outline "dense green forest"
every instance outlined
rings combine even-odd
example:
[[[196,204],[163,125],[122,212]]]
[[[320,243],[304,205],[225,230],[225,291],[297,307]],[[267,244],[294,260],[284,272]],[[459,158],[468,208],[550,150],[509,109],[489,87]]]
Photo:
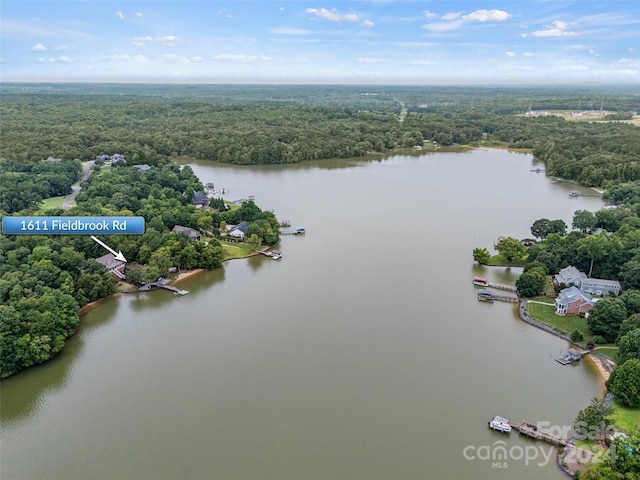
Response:
[[[533,150],[535,156],[545,163],[550,174],[591,186],[605,187],[622,182],[640,179],[640,137],[637,126],[621,122],[571,121],[556,115],[524,115],[528,111],[597,109],[604,105],[619,118],[627,118],[640,109],[639,93],[631,89],[501,88],[404,87],[232,86],[169,86],[99,85],[65,86],[8,85],[1,90],[0,114],[3,119],[3,141],[0,147],[0,158],[21,162],[33,162],[50,156],[86,160],[105,153],[123,153],[130,162],[157,164],[179,156],[240,164],[270,164],[353,157],[389,152],[399,148],[468,145],[499,145]]]
[[[81,164],[79,160],[60,162],[34,162],[24,163],[0,160],[0,213],[6,212],[10,213],[26,209],[33,209],[38,207],[42,200],[51,197],[71,194],[71,185],[78,180],[81,172]]]
[[[234,224],[244,221],[251,222],[250,233],[257,243],[274,244],[278,242],[278,224],[273,213],[263,211],[249,200],[237,208],[227,209],[221,199],[213,199],[210,207],[196,209],[191,202],[195,192],[202,189],[202,185],[189,167],[180,168],[172,164],[153,168],[143,173],[128,167],[97,167],[76,198],[77,205],[63,213],[73,216],[121,216],[134,215],[144,217],[146,227],[143,235],[110,235],[109,242],[112,247],[123,252],[127,259],[126,280],[134,284],[154,280],[168,272],[171,267],[212,269],[221,266],[223,258],[222,246],[216,238],[221,223]],[[95,259],[105,254],[104,250],[87,236],[0,235],[0,374],[4,377],[50,358],[63,348],[65,341],[77,328],[79,306],[115,293],[116,281]],[[68,171],[76,175],[79,170],[79,161],[46,162],[32,164],[32,183],[37,186],[41,179],[35,166],[41,166],[48,173],[54,164],[61,177]],[[9,211],[26,215],[36,213],[32,204],[48,196],[48,191],[38,191],[33,187],[33,198],[28,208],[12,209],[15,198],[11,198]],[[203,232],[205,236],[202,241],[192,242],[186,235],[176,234],[172,230],[175,225],[190,227]],[[1,178],[12,178],[14,173],[22,173],[26,165],[0,161]],[[49,210],[48,215],[61,215],[63,210]],[[30,182],[24,181],[26,190]]]

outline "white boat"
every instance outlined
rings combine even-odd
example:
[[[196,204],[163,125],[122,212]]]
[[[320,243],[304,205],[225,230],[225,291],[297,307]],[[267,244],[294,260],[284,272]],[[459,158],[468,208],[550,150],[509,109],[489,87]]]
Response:
[[[277,260],[282,258],[282,254],[279,252],[272,252],[271,257],[272,259]]]
[[[495,415],[492,420],[488,422],[489,426],[491,429],[506,433],[510,433],[512,429],[508,419]]]

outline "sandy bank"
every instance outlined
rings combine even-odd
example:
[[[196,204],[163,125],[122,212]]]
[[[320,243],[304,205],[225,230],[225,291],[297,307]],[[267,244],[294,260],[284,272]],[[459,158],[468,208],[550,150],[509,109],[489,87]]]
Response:
[[[188,278],[201,274],[201,273],[207,271],[204,269],[196,269],[189,271],[180,273],[176,278],[176,279],[171,282],[172,285],[180,282]]]
[[[605,383],[609,378],[616,364],[613,360],[605,358],[594,353],[595,354],[587,355],[583,357],[585,361],[589,362],[595,368],[602,385],[603,391],[603,395],[607,392],[606,388]]]
[[[111,299],[116,298],[122,295],[122,293],[116,293],[106,297],[102,298],[96,301],[86,304],[79,309],[78,314],[81,315],[88,312],[102,303],[103,303]]]

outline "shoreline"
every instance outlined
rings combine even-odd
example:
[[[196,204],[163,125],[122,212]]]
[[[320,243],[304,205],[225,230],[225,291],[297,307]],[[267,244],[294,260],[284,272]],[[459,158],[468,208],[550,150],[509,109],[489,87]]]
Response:
[[[180,273],[178,275],[171,283],[171,284],[175,284],[185,280],[192,277],[196,276],[206,271],[205,269],[199,268],[197,269],[191,270],[186,272]]]
[[[117,292],[106,297],[100,298],[101,299],[86,304],[79,308],[78,313],[78,317],[90,311],[101,304],[107,301],[112,299],[117,298],[123,295],[123,292]]]
[[[607,393],[606,382],[609,379],[611,372],[615,366],[614,361],[595,352],[584,356],[585,360],[589,362],[595,370],[600,384],[603,396]],[[525,312],[527,301],[521,301],[517,308],[519,318],[526,323],[565,340],[571,344],[576,345],[574,342],[572,342],[569,335],[559,332],[550,326],[538,320],[529,317]]]

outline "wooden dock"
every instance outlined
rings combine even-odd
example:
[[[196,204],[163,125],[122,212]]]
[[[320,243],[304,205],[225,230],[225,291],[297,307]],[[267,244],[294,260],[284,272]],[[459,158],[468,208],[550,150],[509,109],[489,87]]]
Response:
[[[516,297],[505,295],[493,295],[489,297],[483,297],[479,296],[477,300],[484,301],[501,301],[505,302],[518,303],[519,301],[520,300]]]
[[[495,300],[498,301],[516,303],[520,302],[518,296],[496,294],[493,290],[487,289],[482,289],[478,291],[477,296],[478,300],[481,301],[490,302]]]
[[[601,198],[603,194],[595,193],[583,193],[579,191],[571,191],[569,194],[570,197],[574,198],[582,196],[587,197],[596,197]]]
[[[189,291],[179,289],[175,287],[170,285],[163,280],[158,280],[158,281],[146,283],[146,284],[138,288],[139,292],[147,291],[151,291],[159,289],[163,289],[171,291],[176,295],[183,296],[189,293]]]
[[[173,286],[164,284],[158,284],[158,287],[167,290],[171,291],[175,294],[181,296],[183,296],[189,293],[188,291],[179,289]]]
[[[301,235],[305,234],[306,231],[304,227],[297,227],[293,229],[280,229],[279,232],[280,235]]]
[[[538,429],[537,425],[524,421],[520,423],[514,422],[503,417],[495,416],[494,420],[497,418],[510,426],[512,430],[516,430],[521,434],[533,439],[542,441],[559,446],[565,446],[572,445],[569,441],[560,437],[557,437],[542,431]],[[507,430],[500,430],[503,432],[508,434]],[[488,423],[491,427],[491,422]]]
[[[488,286],[496,289],[514,292],[517,292],[517,289],[515,285],[500,284],[498,283],[488,282]]]
[[[553,445],[564,446],[570,445],[570,443],[565,439],[551,435],[545,432],[540,431],[536,425],[528,422],[516,423],[509,420],[509,424],[512,428],[517,430],[521,434],[536,440],[544,441]]]

